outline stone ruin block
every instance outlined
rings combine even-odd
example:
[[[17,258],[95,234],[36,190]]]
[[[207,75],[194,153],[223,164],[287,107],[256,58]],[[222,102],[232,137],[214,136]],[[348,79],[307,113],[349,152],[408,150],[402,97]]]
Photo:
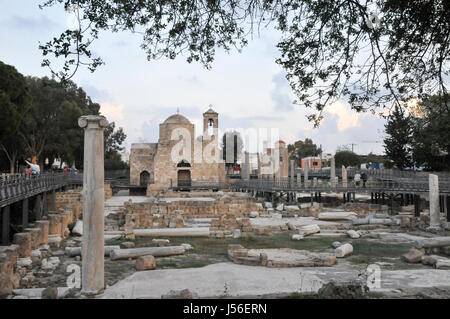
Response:
[[[40,221],[36,221],[35,224],[37,228],[40,228],[40,243],[41,245],[46,244],[48,243],[49,227],[49,221],[47,220],[38,220]]]
[[[31,254],[31,246],[32,248],[31,241],[31,232],[25,232],[21,233],[18,233],[14,234],[13,239],[13,243],[18,246],[18,257],[22,258],[29,257]]]
[[[20,282],[20,275],[15,272],[16,270],[17,261],[19,257],[19,245],[11,245],[9,246],[0,246],[0,298],[11,294],[12,290],[19,288]]]
[[[35,250],[36,249],[40,246],[41,234],[41,229],[39,228],[25,228],[24,230],[25,232],[29,232],[31,235],[31,250]]]

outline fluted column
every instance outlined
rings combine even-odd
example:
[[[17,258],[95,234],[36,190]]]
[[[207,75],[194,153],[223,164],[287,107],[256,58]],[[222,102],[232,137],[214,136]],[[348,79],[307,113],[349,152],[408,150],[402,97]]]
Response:
[[[78,122],[79,126],[85,129],[84,146],[83,187],[83,231],[82,254],[82,293],[85,295],[97,295],[103,293],[104,287],[104,132],[104,128],[109,124],[104,116],[88,115],[79,118]]]

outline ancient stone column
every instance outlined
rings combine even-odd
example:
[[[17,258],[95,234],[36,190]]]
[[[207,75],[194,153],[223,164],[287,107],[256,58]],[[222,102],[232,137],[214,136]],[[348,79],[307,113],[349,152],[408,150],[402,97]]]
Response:
[[[430,213],[430,228],[439,228],[440,226],[440,220],[439,197],[439,191],[438,176],[433,174],[429,174],[429,191]]]
[[[309,161],[308,159],[305,163],[304,174],[304,181],[305,187],[308,187],[309,185]]]
[[[36,221],[35,224],[38,229],[39,227],[41,231],[40,234],[40,244],[45,245],[43,244],[48,244],[49,225],[49,221],[47,220],[43,220],[39,221]]]
[[[261,179],[262,178],[261,169],[261,164],[260,155],[258,152],[257,157],[257,167],[258,167],[257,169],[258,179]]]
[[[18,253],[20,258],[30,257],[31,253],[31,240],[32,240],[30,232],[24,232],[22,233],[15,233],[13,239],[13,243],[17,245],[18,245]]]
[[[79,117],[78,123],[80,127],[85,129],[84,144],[83,190],[83,224],[82,261],[82,282],[81,280],[82,292],[85,295],[97,295],[102,293],[104,289],[104,133],[104,129],[108,124],[106,118],[102,116],[90,115]]]
[[[290,176],[289,174],[290,178],[289,179],[290,187],[293,187],[294,183],[295,174],[294,167],[294,160],[290,160]]]
[[[301,186],[301,174],[302,173],[298,172],[296,178],[297,176],[297,186]]]
[[[347,170],[343,164],[342,166],[342,185],[345,189],[347,186]]]
[[[334,188],[336,187],[336,181],[335,176],[336,178],[335,165],[335,159],[333,156],[331,159],[331,166],[330,177],[331,187]]]
[[[244,154],[245,158],[245,161],[243,166],[242,179],[247,180],[249,180],[250,176],[250,161],[249,152],[245,152]]]

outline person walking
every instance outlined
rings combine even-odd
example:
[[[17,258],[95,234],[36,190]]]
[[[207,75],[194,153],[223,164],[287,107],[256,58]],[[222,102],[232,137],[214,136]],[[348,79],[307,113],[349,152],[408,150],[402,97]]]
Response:
[[[361,177],[363,181],[363,188],[364,188],[366,187],[367,177],[366,173],[363,173],[361,176]]]
[[[24,161],[30,166],[31,170],[31,174],[34,175],[40,174],[40,168],[38,164],[37,166],[37,163],[36,158],[33,158],[31,163],[26,160]]]
[[[354,176],[354,179],[356,187],[359,187],[360,183],[361,175],[358,173],[357,172]]]

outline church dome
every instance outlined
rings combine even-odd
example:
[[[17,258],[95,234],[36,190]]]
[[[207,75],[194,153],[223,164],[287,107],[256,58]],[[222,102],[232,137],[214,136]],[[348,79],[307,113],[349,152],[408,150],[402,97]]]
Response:
[[[174,114],[167,118],[163,123],[164,124],[191,124],[191,123],[187,118],[182,115],[178,114]]]

